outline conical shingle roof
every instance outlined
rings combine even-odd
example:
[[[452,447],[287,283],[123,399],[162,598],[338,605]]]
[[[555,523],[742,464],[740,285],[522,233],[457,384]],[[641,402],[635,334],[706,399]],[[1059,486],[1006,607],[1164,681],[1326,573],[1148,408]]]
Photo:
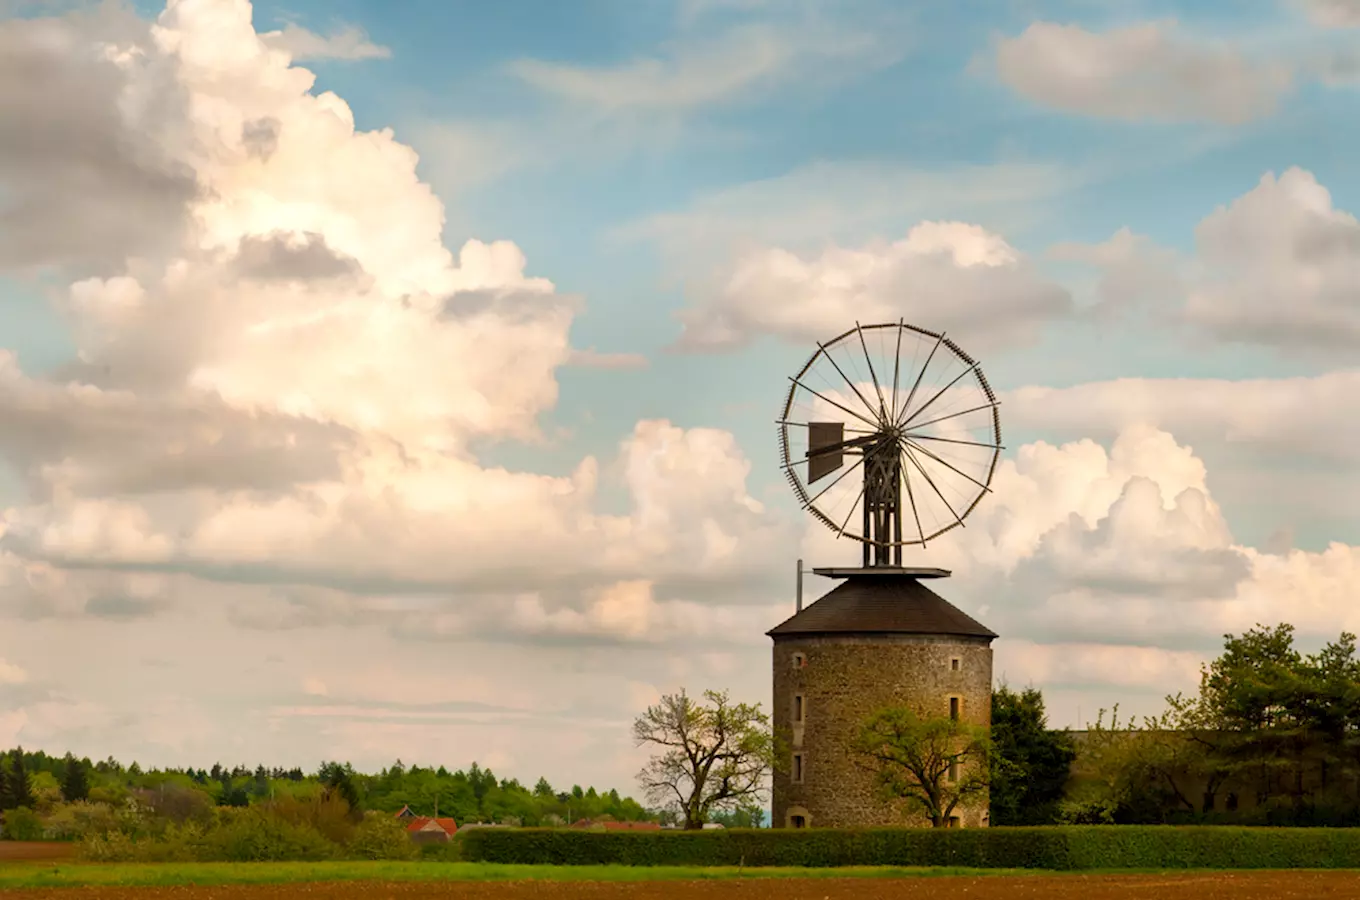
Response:
[[[771,637],[815,635],[893,633],[982,637],[994,640],[996,634],[923,585],[914,577],[880,577],[850,577],[840,585],[767,633]]]

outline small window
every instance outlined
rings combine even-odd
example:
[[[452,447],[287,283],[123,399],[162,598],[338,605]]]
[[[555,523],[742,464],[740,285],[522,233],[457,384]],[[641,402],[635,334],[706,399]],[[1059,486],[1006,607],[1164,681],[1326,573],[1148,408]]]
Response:
[[[951,782],[958,782],[959,766],[957,760],[950,762],[948,773],[948,780]]]
[[[793,777],[792,779],[794,783],[802,783],[804,779],[804,766],[802,753],[795,753],[793,756]]]
[[[960,671],[960,658],[951,658],[951,671]]]
[[[804,697],[801,693],[794,696],[794,721],[800,723],[804,721]]]
[[[802,653],[793,653],[793,668],[796,670],[802,669],[806,667],[806,656]]]
[[[951,697],[949,702],[950,716],[951,720],[958,720],[960,717],[960,699],[957,697]]]
[[[806,818],[802,815],[793,815],[791,818],[791,824],[793,828],[798,829],[806,828]]]
[[[1231,792],[1227,794],[1225,801],[1225,806],[1227,811],[1231,812],[1237,810],[1238,806],[1238,798],[1236,793]]]
[[[961,818],[956,815],[950,817],[948,821],[948,828],[961,828]]]

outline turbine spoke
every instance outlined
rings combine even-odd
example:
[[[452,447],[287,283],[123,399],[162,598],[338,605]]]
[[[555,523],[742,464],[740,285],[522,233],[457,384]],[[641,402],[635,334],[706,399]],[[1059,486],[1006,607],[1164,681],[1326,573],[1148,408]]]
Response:
[[[838,537],[843,536],[849,520],[853,515],[860,502],[864,495],[862,490],[855,495],[855,499],[850,509],[837,532]]]
[[[920,434],[911,433],[903,436],[910,441],[925,440],[938,441],[971,446],[982,447],[997,450],[1005,449],[1003,445],[956,439]]]
[[[881,388],[877,380],[872,360],[867,350],[867,346],[860,323],[856,320],[856,328],[864,355],[871,375],[871,379],[875,388],[879,401],[880,417],[886,425],[887,419],[887,413],[883,393]]]
[[[810,428],[813,423],[779,419],[774,422],[779,425],[806,428]],[[858,428],[848,425],[842,425],[845,431],[868,435],[878,434],[878,431],[872,431]]]
[[[906,416],[906,414],[926,372],[934,356],[945,337],[945,333],[941,332],[935,344],[918,374],[916,379],[900,411],[894,410],[894,424],[900,424],[900,419]]]
[[[870,412],[871,414],[876,415],[873,407],[861,393],[858,388],[854,383],[843,371],[832,357],[826,347],[822,344],[818,343],[823,355],[832,365],[841,377]]]
[[[917,416],[931,405],[950,388],[965,376],[978,368],[978,364],[974,363],[957,376],[948,384],[942,388],[928,401],[924,404],[910,417],[901,423],[901,427],[906,427]]]
[[[861,456],[853,465],[849,467],[834,480],[823,488],[820,492],[808,500],[803,506],[804,509],[811,507],[817,500],[838,483],[857,468],[863,464],[865,457]]]
[[[904,320],[899,320],[897,332],[896,349],[894,360],[894,372],[891,399],[892,421],[896,422],[897,412],[897,397],[900,366],[902,333],[904,329]]]
[[[938,487],[930,476],[919,463],[911,453],[909,449],[904,449],[904,453],[913,466],[915,466],[935,493],[950,511],[955,518],[958,525],[965,526],[962,518],[940,491]]]
[[[985,492],[991,493],[991,489],[986,485],[969,475],[963,472],[948,462],[925,448],[920,446],[909,440],[908,443],[915,449],[959,475],[967,479],[979,487]]]
[[[811,388],[806,385],[794,377],[790,376],[790,380],[810,393],[826,402],[859,419],[874,428],[874,433],[878,433],[878,424],[866,418],[862,415],[852,410]]]
[[[998,400],[976,407],[943,416],[924,422],[915,424],[914,428],[919,429],[927,426],[982,410],[995,408],[1000,405]]]
[[[914,492],[911,485],[910,477],[905,469],[901,469],[901,479],[906,488],[913,515],[914,520],[917,526],[921,544],[923,548],[926,546],[926,540],[919,516],[918,509],[914,497]]]

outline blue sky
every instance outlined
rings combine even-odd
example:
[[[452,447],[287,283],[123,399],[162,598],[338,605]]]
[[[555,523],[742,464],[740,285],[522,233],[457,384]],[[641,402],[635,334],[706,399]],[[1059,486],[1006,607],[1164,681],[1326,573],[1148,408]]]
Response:
[[[464,746],[517,771],[627,787],[636,759],[622,738],[629,718],[664,690],[724,685],[757,701],[768,694],[766,629],[788,613],[792,560],[831,564],[856,555],[801,515],[778,469],[774,422],[789,382],[819,341],[874,317],[942,329],[978,358],[1002,399],[1003,469],[972,521],[920,559],[954,568],[947,596],[998,631],[997,672],[1046,688],[1058,725],[1118,700],[1139,713],[1192,682],[1225,631],[1290,617],[1313,644],[1360,623],[1347,600],[1360,569],[1360,438],[1352,416],[1360,371],[1359,6],[1351,0],[1255,0],[1232,3],[819,0],[694,0],[458,2],[137,1],[132,21],[82,3],[24,4],[0,28],[10,60],[39,61],[31,90],[6,92],[0,53],[0,116],[27,136],[0,148],[0,347],[0,414],[16,424],[0,440],[0,583],[9,587],[0,637],[0,702],[1,740],[177,760],[258,731],[246,754],[308,764],[322,750],[383,763],[412,740]],[[503,684],[467,679],[427,688],[390,663],[356,677],[352,658],[516,667]],[[246,266],[249,247],[302,260],[301,239],[327,268],[269,284]],[[122,649],[122,662],[57,671],[38,650],[54,641]],[[181,668],[157,699],[116,689],[118,667]],[[478,242],[512,241],[526,272],[446,260]],[[46,23],[82,46],[138,50],[116,65],[105,55],[55,57],[30,24]],[[206,683],[194,670],[247,653],[240,687]],[[567,722],[583,736],[555,757],[541,749],[543,731]],[[272,149],[247,148],[244,127],[273,122]],[[491,311],[471,324],[445,312],[462,299]],[[498,711],[494,722],[449,711],[470,701]]]

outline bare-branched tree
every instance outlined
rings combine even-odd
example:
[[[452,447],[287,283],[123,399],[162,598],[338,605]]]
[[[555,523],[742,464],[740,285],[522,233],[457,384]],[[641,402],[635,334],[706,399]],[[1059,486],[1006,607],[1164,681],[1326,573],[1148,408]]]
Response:
[[[774,743],[768,718],[757,705],[732,704],[726,692],[705,691],[703,703],[693,700],[682,690],[679,694],[664,696],[658,704],[649,708],[634,722],[634,736],[638,746],[652,745],[660,750],[637,776],[651,802],[674,809],[683,819],[685,829],[701,829],[712,812],[733,809],[743,801],[759,800],[764,796],[766,781],[774,760]]]

